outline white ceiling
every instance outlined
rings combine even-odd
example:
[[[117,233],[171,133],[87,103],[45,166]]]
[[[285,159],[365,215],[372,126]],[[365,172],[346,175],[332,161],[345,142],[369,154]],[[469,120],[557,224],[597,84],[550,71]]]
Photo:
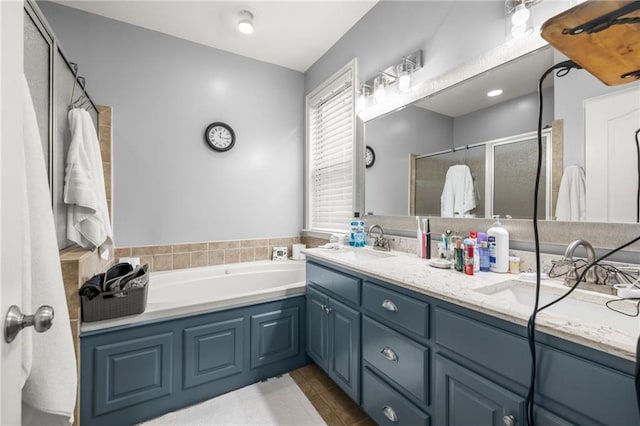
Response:
[[[377,0],[277,1],[175,1],[141,0],[131,1],[77,0],[53,0],[57,3],[198,43],[299,71],[304,72],[339,40],[354,24],[376,4]],[[250,10],[254,15],[254,33],[250,35],[241,34],[237,29],[237,14],[242,9]]]
[[[537,91],[538,79],[546,69],[553,65],[553,49],[545,48],[484,73],[426,99],[419,101],[414,105],[452,117],[457,117]],[[487,92],[494,89],[501,89],[505,92],[501,95],[493,98],[486,96]],[[548,76],[543,87],[553,87],[553,76]]]

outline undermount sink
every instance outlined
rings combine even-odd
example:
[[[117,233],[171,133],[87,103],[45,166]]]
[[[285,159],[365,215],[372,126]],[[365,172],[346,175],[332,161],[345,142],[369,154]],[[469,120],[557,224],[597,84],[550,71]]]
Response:
[[[336,250],[333,254],[336,258],[347,261],[364,261],[377,260],[392,257],[396,256],[388,252],[376,251],[371,249],[363,248],[348,248],[346,249]]]
[[[627,316],[609,309],[605,304],[608,300],[615,299],[598,293],[583,291],[578,289],[563,300],[542,311],[559,315],[583,322],[611,327],[631,336],[637,336],[640,332],[640,318]],[[535,283],[517,280],[509,280],[501,283],[490,285],[474,291],[493,296],[502,300],[513,302],[528,306],[532,309],[535,301]],[[540,292],[539,306],[541,307],[563,295],[570,288],[559,286],[547,285],[543,282]],[[636,301],[623,301],[612,304],[616,309],[631,315],[636,313]]]

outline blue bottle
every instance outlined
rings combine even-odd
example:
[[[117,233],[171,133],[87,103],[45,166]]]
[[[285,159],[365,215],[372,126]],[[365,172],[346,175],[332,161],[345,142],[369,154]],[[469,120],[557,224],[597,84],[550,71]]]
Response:
[[[351,219],[350,224],[349,245],[355,247],[356,245],[356,235],[358,231],[358,228],[360,220],[360,213],[358,212],[354,212],[354,217]]]
[[[480,262],[480,271],[485,272],[490,272],[490,267],[489,250],[487,241],[481,241],[480,246],[478,250]]]

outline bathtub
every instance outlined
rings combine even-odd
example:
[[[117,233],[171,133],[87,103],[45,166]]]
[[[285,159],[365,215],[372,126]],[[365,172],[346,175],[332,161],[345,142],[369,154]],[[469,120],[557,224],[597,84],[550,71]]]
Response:
[[[89,323],[82,323],[81,332],[88,332],[107,328],[157,320],[172,317],[225,309],[274,300],[305,293],[305,271],[304,262],[296,261],[258,261],[158,272],[152,273],[150,277],[146,309],[144,313],[137,315]]]

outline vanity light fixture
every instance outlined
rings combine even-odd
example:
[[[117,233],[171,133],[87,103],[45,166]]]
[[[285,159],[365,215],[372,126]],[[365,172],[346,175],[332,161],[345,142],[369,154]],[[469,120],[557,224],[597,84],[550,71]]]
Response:
[[[501,89],[493,89],[495,90],[490,90],[487,94],[488,97],[495,97],[500,96],[503,92],[503,90]]]
[[[396,82],[397,84],[397,90],[401,92],[406,92],[410,90],[411,86],[412,74],[423,67],[423,53],[421,49],[403,57],[401,62],[380,71],[374,76],[365,81],[361,87],[360,96],[358,100],[358,110],[366,109],[367,99],[372,90],[376,103],[383,103],[387,96],[387,89]]]
[[[237,27],[240,32],[244,34],[252,34],[254,30],[253,21],[253,13],[244,9],[239,12],[239,19]]]
[[[505,5],[506,9],[508,33],[509,38],[518,38],[532,33],[533,31],[531,7],[543,0],[506,0]]]

